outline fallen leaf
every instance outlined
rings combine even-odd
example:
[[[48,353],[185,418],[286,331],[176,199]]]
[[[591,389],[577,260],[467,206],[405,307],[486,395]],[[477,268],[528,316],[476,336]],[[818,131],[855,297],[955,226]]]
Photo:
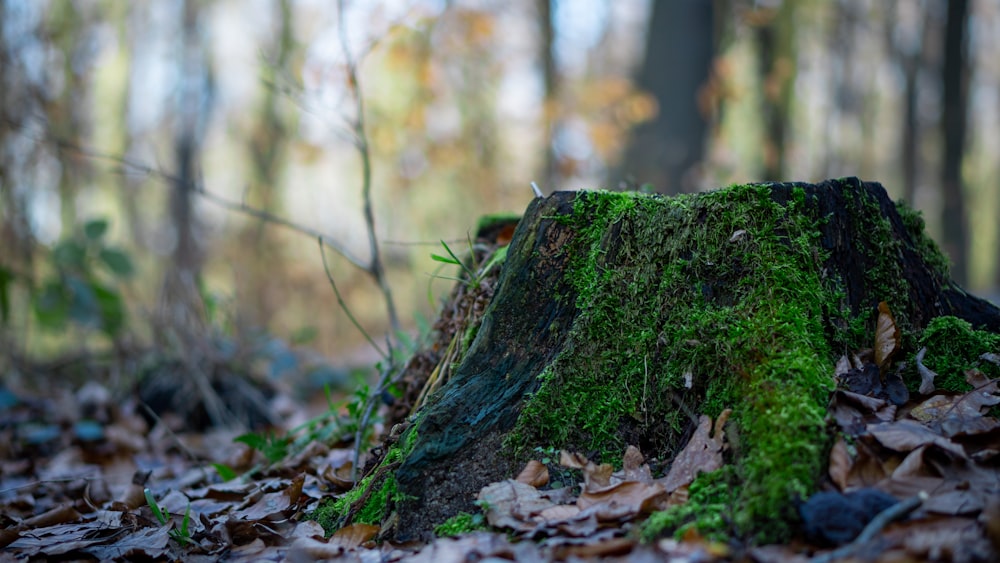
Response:
[[[921,378],[921,382],[918,391],[922,394],[927,395],[935,391],[934,379],[938,376],[935,372],[926,367],[922,362],[927,350],[924,346],[915,356],[917,371]]]
[[[344,527],[336,531],[330,538],[329,543],[333,545],[338,545],[342,547],[346,550],[354,549],[371,540],[379,533],[380,527],[375,525],[359,523],[355,523]]]
[[[535,487],[541,487],[547,484],[549,480],[549,473],[547,467],[537,460],[530,460],[518,475],[516,481]]]
[[[846,490],[849,484],[848,479],[853,462],[846,443],[842,437],[839,437],[831,449],[828,473],[832,481],[837,485],[840,490]]]
[[[897,326],[894,318],[886,302],[882,301],[878,306],[879,315],[876,323],[875,342],[875,362],[883,373],[888,366],[892,358],[898,351],[901,345],[901,333]]]
[[[723,462],[722,457],[724,438],[721,425],[716,425],[714,437],[711,432],[713,427],[711,418],[703,414],[699,419],[699,425],[685,447],[675,458],[667,475],[660,481],[668,492],[693,482],[700,472],[710,472],[722,466]],[[724,423],[732,411],[726,408],[719,417]]]

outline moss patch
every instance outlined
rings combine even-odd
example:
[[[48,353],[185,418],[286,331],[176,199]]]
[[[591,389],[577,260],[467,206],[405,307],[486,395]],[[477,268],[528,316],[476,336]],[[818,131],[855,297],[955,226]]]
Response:
[[[467,512],[461,512],[434,528],[434,534],[439,537],[452,537],[480,530],[484,530],[488,528],[482,514],[471,514]]]
[[[386,516],[386,512],[392,504],[401,499],[396,479],[392,471],[412,449],[417,435],[415,428],[411,426],[402,436],[399,443],[391,446],[378,466],[366,476],[349,491],[334,499],[330,499],[320,504],[309,517],[321,525],[328,536],[348,523],[348,518],[352,523],[380,524]]]
[[[580,234],[565,250],[572,258],[569,273],[579,313],[569,344],[541,376],[542,385],[524,408],[507,443],[518,454],[535,445],[552,445],[599,453],[603,461],[617,463],[626,445],[635,444],[646,454],[669,459],[676,454],[690,420],[684,412],[717,415],[723,408],[732,407],[741,442],[734,469],[740,487],[726,507],[737,530],[763,542],[787,538],[794,517],[790,499],[810,493],[822,472],[827,444],[824,421],[834,362],[831,341],[839,348],[861,347],[866,321],[849,315],[837,280],[823,277],[824,254],[818,252],[820,222],[804,189],[794,189],[788,202],[776,203],[768,185],[741,185],[714,192],[668,198],[631,193],[587,192],[579,194],[569,220]],[[699,527],[721,526],[720,503],[693,504],[689,510],[700,511]],[[889,291],[899,276],[887,262],[885,269],[870,274]]]
[[[923,362],[925,366],[937,373],[934,384],[937,388],[953,392],[968,392],[972,387],[966,382],[965,371],[971,369],[980,369],[989,378],[1000,377],[1000,370],[996,365],[979,359],[982,354],[989,352],[995,353],[1000,351],[1000,335],[980,330],[975,330],[967,321],[950,316],[936,317],[928,325],[921,336],[921,344],[928,349]],[[915,381],[919,382],[918,376]]]

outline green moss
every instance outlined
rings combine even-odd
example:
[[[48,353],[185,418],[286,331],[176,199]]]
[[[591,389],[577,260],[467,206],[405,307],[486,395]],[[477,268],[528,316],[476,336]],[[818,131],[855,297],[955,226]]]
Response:
[[[569,274],[580,314],[570,333],[570,346],[541,374],[542,386],[524,408],[507,445],[517,450],[547,444],[600,453],[603,461],[618,462],[629,435],[648,437],[650,443],[638,445],[649,455],[673,457],[688,419],[675,403],[684,402],[689,410],[714,415],[732,406],[743,444],[735,470],[743,485],[728,506],[739,529],[764,541],[788,536],[791,497],[810,493],[820,473],[826,441],[823,418],[832,380],[833,357],[826,339],[827,319],[845,317],[842,293],[821,276],[823,256],[816,254],[819,224],[801,210],[812,203],[800,188],[784,206],[773,202],[769,186],[745,185],[709,193],[671,198],[604,192],[581,192],[569,218],[579,236],[563,250],[571,256]],[[719,505],[700,506],[695,501],[690,508],[708,520],[719,517]],[[864,327],[850,318],[842,325]],[[605,267],[613,251],[614,267]]]
[[[452,537],[477,531],[487,529],[484,519],[483,514],[472,514],[465,512],[460,512],[434,528],[434,534],[439,537]]]
[[[380,470],[400,461],[411,452],[416,442],[417,433],[413,425],[402,436],[399,442],[389,449],[380,464],[349,491],[334,499],[329,499],[319,505],[309,517],[321,525],[328,536],[344,525],[350,515],[354,523],[378,524],[383,521],[391,504],[402,498],[397,486],[397,482],[392,472]],[[362,506],[356,508],[351,516],[352,507],[367,494],[367,498]],[[378,487],[369,492],[373,487]]]
[[[967,321],[951,316],[942,316],[934,319],[928,324],[921,337],[921,345],[928,348],[923,361],[925,366],[937,373],[934,385],[939,389],[955,392],[968,392],[972,387],[965,381],[965,371],[974,368],[980,369],[989,377],[1000,377],[1000,370],[992,363],[978,360],[981,355],[988,352],[997,352],[1000,347],[1000,335],[980,330],[975,330]]]
[[[934,270],[940,276],[944,279],[950,278],[950,264],[948,258],[940,249],[932,238],[926,233],[924,220],[920,211],[912,208],[904,202],[896,202],[896,208],[903,222],[905,229],[913,239],[923,258]]]
[[[729,511],[735,500],[733,492],[739,489],[735,474],[730,466],[713,472],[700,474],[690,486],[688,502],[651,515],[639,528],[639,537],[644,542],[650,542],[672,531],[677,539],[683,537],[686,531],[693,527],[701,536],[711,540],[725,541],[732,529]]]

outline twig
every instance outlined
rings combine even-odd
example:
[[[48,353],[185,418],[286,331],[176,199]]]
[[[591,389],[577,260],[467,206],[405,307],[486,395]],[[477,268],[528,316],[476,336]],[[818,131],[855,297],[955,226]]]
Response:
[[[929,497],[926,492],[921,491],[918,495],[909,498],[893,505],[879,513],[876,517],[872,519],[859,535],[852,542],[832,551],[810,559],[810,563],[830,563],[836,560],[848,557],[860,551],[862,547],[872,539],[890,523],[908,514],[920,506]]]
[[[368,271],[378,284],[383,295],[394,336],[402,333],[390,287],[387,281],[376,235],[371,193],[372,183],[371,156],[366,130],[364,101],[357,71],[357,63],[349,46],[345,22],[345,0],[337,0],[338,29],[339,37],[344,54],[349,90],[354,99],[356,115],[351,125],[355,140],[355,146],[361,158],[363,211],[369,239],[370,261]],[[389,383],[392,374],[395,370],[392,340],[387,337],[388,354],[384,355],[386,362],[374,391],[366,397],[363,414],[356,429],[351,478],[356,481],[364,434],[376,405]]]
[[[396,311],[390,288],[386,279],[376,235],[371,193],[372,182],[370,150],[366,130],[364,101],[357,71],[357,65],[348,44],[345,20],[344,0],[338,0],[337,6],[338,20],[338,30],[345,60],[349,89],[354,98],[356,115],[352,125],[357,150],[361,159],[362,169],[362,182],[363,214],[367,227],[371,260],[368,270],[378,284],[385,300],[391,327],[396,334],[402,331]]]
[[[318,240],[324,270],[328,280],[335,293],[339,305],[352,323],[361,333],[376,351],[384,358],[388,359],[387,355],[372,338],[362,326],[350,310],[339,291],[328,265],[325,252],[323,250],[323,241],[321,236]]]

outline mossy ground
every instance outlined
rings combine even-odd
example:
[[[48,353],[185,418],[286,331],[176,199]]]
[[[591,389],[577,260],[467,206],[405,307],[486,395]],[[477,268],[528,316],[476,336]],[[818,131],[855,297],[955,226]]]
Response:
[[[412,450],[417,434],[415,427],[411,427],[402,436],[399,442],[391,446],[378,466],[366,476],[349,491],[342,496],[322,502],[309,517],[320,524],[328,536],[346,524],[349,517],[353,523],[372,524],[378,525],[384,520],[386,513],[399,498],[396,480],[392,472],[384,470],[396,465]],[[354,506],[363,499],[362,506]]]
[[[676,454],[692,413],[716,416],[725,408],[733,408],[737,441],[726,485],[735,487],[722,503],[714,493],[686,508],[688,517],[697,514],[702,532],[735,532],[759,542],[787,539],[794,516],[791,500],[811,493],[823,472],[829,440],[824,421],[836,354],[862,347],[868,338],[868,316],[851,316],[840,283],[824,271],[825,256],[819,243],[821,221],[805,191],[797,187],[784,205],[774,202],[768,185],[740,185],[713,192],[669,198],[632,193],[580,192],[572,215],[561,219],[571,222],[580,235],[564,249],[571,257],[572,296],[581,312],[571,331],[571,343],[541,376],[543,385],[524,407],[508,444],[518,455],[536,445],[552,445],[599,453],[603,461],[616,462],[627,444],[638,445],[646,455],[670,459]],[[905,294],[904,278],[890,256],[866,273],[866,282],[884,290],[887,300]],[[891,226],[874,210],[872,253],[883,253],[891,244]],[[683,523],[661,517],[664,526]]]

